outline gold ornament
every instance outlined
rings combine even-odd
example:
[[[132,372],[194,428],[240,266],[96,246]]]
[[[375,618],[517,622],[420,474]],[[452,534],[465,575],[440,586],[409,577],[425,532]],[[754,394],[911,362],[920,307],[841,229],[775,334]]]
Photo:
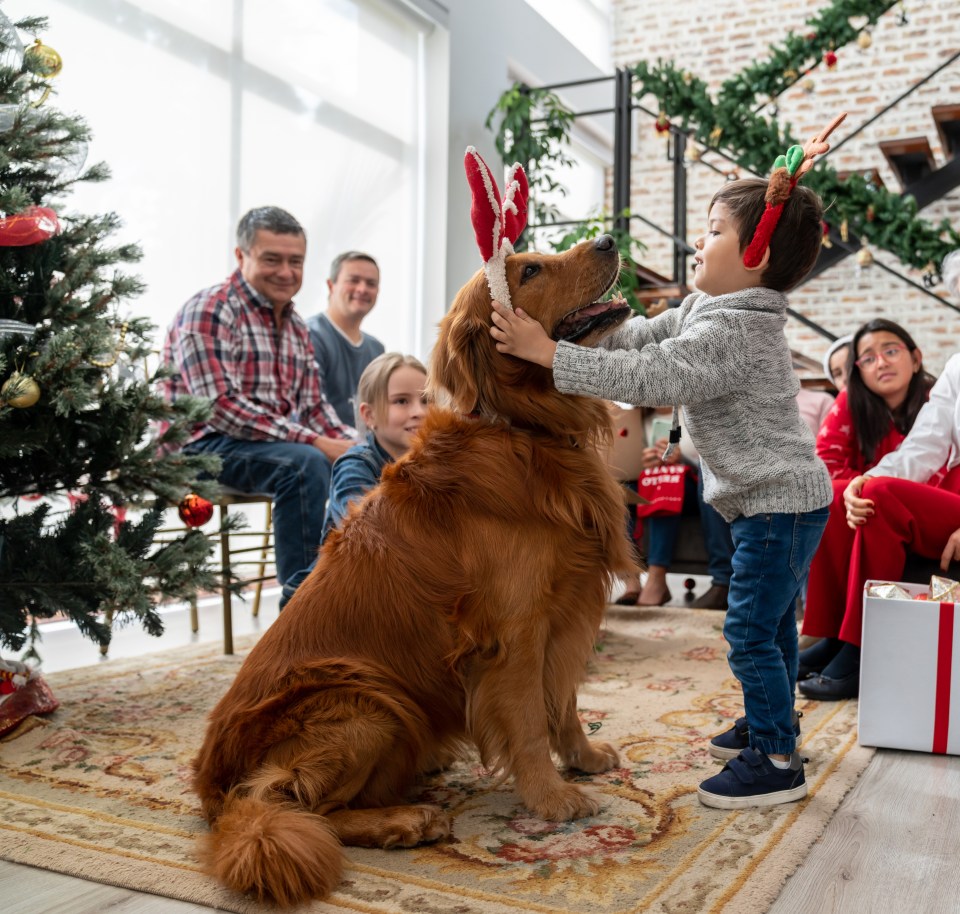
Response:
[[[856,257],[858,265],[862,267],[866,267],[872,264],[874,259],[872,253],[868,247],[862,247],[857,253]]]
[[[872,38],[869,31],[861,31],[857,38],[857,45],[864,51],[872,45]]]
[[[34,61],[39,75],[46,79],[51,79],[60,73],[63,65],[61,56],[52,48],[42,43],[40,39],[36,39],[34,44],[25,49],[24,57]],[[47,85],[42,95],[37,101],[31,103],[33,108],[41,106],[49,96],[51,89]]]
[[[723,128],[717,125],[709,134],[710,145],[718,147],[723,133]]]
[[[843,219],[840,225],[840,230],[841,240],[845,243],[849,241],[849,227],[847,219]]]
[[[811,78],[807,78],[801,83],[802,88],[805,92],[809,94],[813,92],[815,88],[815,81]]]
[[[698,145],[692,144],[686,148],[686,157],[689,161],[694,162],[699,161],[701,158],[702,152]]]
[[[25,50],[25,56],[35,61],[39,74],[45,78],[50,78],[59,74],[62,69],[62,58],[54,49],[42,43],[40,39],[36,39],[34,43]]]
[[[797,79],[799,74],[794,68],[789,68],[783,71],[783,78],[788,82],[793,82]]]
[[[18,371],[14,371],[0,389],[0,397],[7,405],[17,408],[29,408],[38,402],[41,394],[39,386],[31,377]]]

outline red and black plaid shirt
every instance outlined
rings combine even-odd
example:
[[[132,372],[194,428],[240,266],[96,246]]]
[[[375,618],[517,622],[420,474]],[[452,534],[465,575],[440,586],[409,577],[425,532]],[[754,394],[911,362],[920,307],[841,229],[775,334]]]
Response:
[[[183,393],[210,399],[214,409],[209,421],[194,427],[190,442],[212,432],[247,440],[271,440],[310,443],[318,436],[345,439],[357,438],[355,430],[342,424],[323,393],[307,327],[290,302],[286,305],[280,328],[276,326],[273,306],[260,297],[237,270],[223,284],[200,291],[181,308],[166,334],[162,358],[177,373],[162,382],[163,397],[172,402]]]

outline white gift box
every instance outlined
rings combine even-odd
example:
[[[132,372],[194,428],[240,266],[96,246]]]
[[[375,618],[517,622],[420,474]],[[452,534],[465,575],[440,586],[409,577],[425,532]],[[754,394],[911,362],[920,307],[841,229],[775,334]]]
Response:
[[[870,586],[889,582],[869,581],[865,584],[859,704],[859,741],[862,745],[905,749],[943,754],[960,755],[960,613],[955,621],[955,604],[911,599],[890,599],[868,596]],[[911,596],[928,592],[929,587],[901,582],[900,587]]]

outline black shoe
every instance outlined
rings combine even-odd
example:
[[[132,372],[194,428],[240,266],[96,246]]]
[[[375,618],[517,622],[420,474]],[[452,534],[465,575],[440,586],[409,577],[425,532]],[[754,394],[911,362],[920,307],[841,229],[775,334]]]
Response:
[[[804,680],[813,675],[820,675],[828,665],[836,656],[842,648],[844,643],[834,638],[825,638],[810,647],[799,652],[798,662],[798,680]]]
[[[726,612],[729,587],[725,585],[712,584],[710,588],[702,595],[691,603],[692,608],[721,610]]]
[[[708,746],[708,751],[713,757],[724,760],[736,758],[740,752],[749,747],[749,728],[745,716],[736,720],[734,726],[728,730],[712,738]],[[793,710],[794,733],[798,740],[801,734],[799,722],[802,712]]]
[[[811,699],[823,701],[834,701],[858,697],[859,691],[859,670],[841,678],[832,678],[821,674],[812,676],[798,682],[797,687],[804,696]]]

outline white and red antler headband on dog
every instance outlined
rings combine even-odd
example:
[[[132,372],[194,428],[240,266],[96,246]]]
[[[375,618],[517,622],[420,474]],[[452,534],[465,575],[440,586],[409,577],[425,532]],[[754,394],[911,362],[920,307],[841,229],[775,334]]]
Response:
[[[505,270],[506,257],[514,253],[513,244],[520,235],[526,223],[529,188],[525,174],[518,162],[514,164],[507,175],[505,192],[501,201],[497,184],[489,168],[474,147],[469,146],[466,150],[464,161],[467,179],[472,195],[471,219],[479,249],[484,262],[484,269],[492,297],[508,308],[512,308]]]

